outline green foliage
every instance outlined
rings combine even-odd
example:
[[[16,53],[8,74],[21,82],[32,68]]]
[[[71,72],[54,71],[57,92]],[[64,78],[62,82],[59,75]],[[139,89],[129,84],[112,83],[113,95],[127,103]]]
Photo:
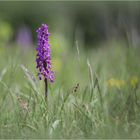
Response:
[[[55,52],[55,59],[60,59],[62,64],[58,70],[56,67],[56,81],[53,85],[49,85],[49,95],[47,103],[44,99],[44,82],[37,79],[37,71],[35,67],[35,50],[30,50],[24,54],[21,50],[12,46],[9,48],[0,47],[0,88],[1,92],[0,99],[0,138],[140,138],[140,96],[139,94],[140,90],[139,86],[140,72],[140,66],[139,62],[140,58],[139,53],[139,48],[128,48],[122,43],[115,43],[117,42],[105,44],[109,47],[102,46],[97,49],[94,49],[86,52],[78,49],[78,54],[75,47],[73,50],[66,50],[61,53],[63,54],[58,56],[60,50]],[[118,82],[122,82],[123,79],[123,83],[122,86],[118,86]],[[109,83],[113,81],[113,85]],[[109,82],[110,79],[114,79]]]
[[[11,25],[8,23],[0,20],[0,42],[2,43],[7,42],[11,39],[12,35],[13,34]]]

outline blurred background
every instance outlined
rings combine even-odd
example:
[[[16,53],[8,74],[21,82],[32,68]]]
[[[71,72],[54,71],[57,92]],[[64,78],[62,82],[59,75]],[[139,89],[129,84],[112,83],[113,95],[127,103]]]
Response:
[[[140,66],[137,64],[138,60],[138,55],[139,49],[136,50],[134,54],[135,58],[128,60],[129,57],[127,53],[128,50],[123,50],[126,48],[139,48],[140,42],[140,2],[134,2],[130,1],[124,2],[119,1],[114,2],[92,1],[81,1],[77,2],[71,1],[33,1],[35,2],[29,1],[1,1],[0,4],[0,68],[1,71],[6,65],[5,60],[9,63],[9,67],[12,63],[18,65],[23,64],[37,76],[37,71],[35,68],[35,59],[36,53],[35,49],[37,46],[37,37],[36,30],[42,23],[46,23],[49,27],[49,31],[51,34],[50,39],[50,43],[52,47],[53,63],[54,70],[56,71],[57,78],[62,80],[62,83],[69,83],[67,84],[75,83],[75,81],[80,81],[85,84],[88,80],[87,75],[88,72],[87,67],[87,59],[90,59],[91,63],[95,70],[100,76],[101,71],[105,72],[104,68],[106,64],[104,58],[106,54],[108,59],[113,58],[107,63],[111,62],[112,63],[107,65],[110,67],[110,72],[107,67],[106,79],[108,78],[111,72],[116,74],[118,76],[122,75],[126,75],[127,72],[122,73],[120,67],[125,66],[127,67],[128,75],[135,74],[139,73],[138,69]],[[80,68],[80,72],[78,71],[79,67],[79,56],[82,63]],[[121,66],[121,62],[123,58],[127,62]],[[80,75],[74,76],[76,71]],[[131,65],[129,67],[127,63],[131,63]],[[81,78],[80,73],[84,74]],[[117,65],[116,60],[120,66]],[[129,70],[131,68],[131,73]],[[70,69],[73,68],[73,71]],[[67,73],[67,76],[64,75]]]
[[[0,1],[0,43],[7,43],[7,44],[12,42],[28,47],[36,40],[36,35],[35,30],[39,27],[41,23],[47,23],[49,26],[50,32],[61,42],[69,44],[71,48],[77,39],[80,47],[85,47],[87,48],[94,47],[99,44],[112,39],[129,41],[130,44],[131,42],[134,46],[138,46],[140,42],[139,38],[140,34],[140,2],[131,2],[133,1],[123,2],[120,1],[116,2],[103,2],[91,1],[87,2],[81,1],[82,2],[66,1],[60,2],[52,1],[48,1],[36,2],[38,1],[30,2],[24,1],[8,2]]]

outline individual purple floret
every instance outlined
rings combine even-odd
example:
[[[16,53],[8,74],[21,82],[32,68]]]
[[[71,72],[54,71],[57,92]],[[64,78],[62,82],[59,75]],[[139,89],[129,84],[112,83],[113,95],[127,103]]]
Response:
[[[51,82],[54,82],[54,72],[52,71],[51,58],[51,51],[49,41],[50,32],[49,34],[48,30],[48,26],[46,24],[42,24],[42,26],[38,28],[36,32],[37,32],[38,46],[36,49],[37,51],[36,61],[37,65],[36,67],[37,67],[39,71],[38,75],[40,80],[42,79],[43,76],[45,78],[43,79],[47,79]]]

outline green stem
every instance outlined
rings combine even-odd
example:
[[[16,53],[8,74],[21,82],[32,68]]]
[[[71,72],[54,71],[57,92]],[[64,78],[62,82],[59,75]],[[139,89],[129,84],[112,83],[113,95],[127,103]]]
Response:
[[[47,100],[48,94],[48,82],[46,77],[44,81],[45,83],[45,100]]]

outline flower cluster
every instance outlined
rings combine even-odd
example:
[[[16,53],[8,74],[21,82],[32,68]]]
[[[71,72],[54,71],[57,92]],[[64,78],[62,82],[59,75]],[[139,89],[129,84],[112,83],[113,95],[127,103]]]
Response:
[[[41,24],[43,25],[39,28],[38,28],[36,32],[37,32],[38,46],[36,50],[37,50],[37,55],[36,60],[37,66],[35,67],[37,67],[39,71],[38,75],[40,80],[41,80],[43,76],[51,82],[54,82],[54,72],[52,71],[51,58],[51,51],[49,41],[50,32],[49,34],[48,30],[48,26],[45,24]]]
[[[120,80],[111,78],[111,79],[108,80],[108,86],[111,87],[115,87],[119,88],[119,89],[125,85],[125,81],[124,80]]]
[[[130,77],[130,79],[126,81],[112,78],[107,81],[108,85],[108,87],[111,87],[109,88],[114,87],[115,87],[119,89],[120,89],[125,86],[128,85],[129,85],[133,88],[137,88],[139,83],[139,80],[137,76],[134,76]]]
[[[136,88],[138,85],[139,80],[137,76],[133,76],[130,80],[130,83],[133,88]]]

